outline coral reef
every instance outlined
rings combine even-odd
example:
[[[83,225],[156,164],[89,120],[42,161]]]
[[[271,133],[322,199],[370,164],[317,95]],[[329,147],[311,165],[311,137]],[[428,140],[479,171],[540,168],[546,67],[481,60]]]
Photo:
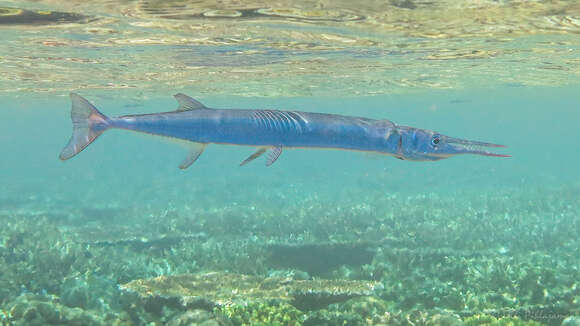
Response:
[[[563,326],[580,326],[580,316],[570,316],[563,320],[562,325]]]
[[[120,286],[126,296],[136,296],[145,306],[159,308],[165,305],[181,306],[187,309],[194,307],[205,307],[220,306],[232,303],[246,305],[250,302],[274,302],[290,304],[302,310],[315,309],[337,302],[342,302],[354,297],[372,295],[377,286],[376,282],[364,281],[334,280],[293,280],[288,278],[270,277],[266,278],[254,276],[220,272],[164,276],[146,280],[136,280]]]
[[[542,324],[538,322],[534,321],[525,321],[517,317],[506,317],[496,318],[492,316],[486,315],[476,315],[465,319],[465,325],[468,326],[541,326]]]
[[[11,325],[20,326],[65,325],[99,326],[110,325],[116,326],[133,325],[129,320],[121,318],[115,314],[111,313],[99,314],[95,312],[89,312],[79,308],[71,308],[59,303],[57,298],[30,294],[23,294],[8,306],[8,312],[4,317],[6,322]]]
[[[241,205],[206,211],[196,211],[190,208],[150,209],[145,215],[141,207],[122,209],[111,207],[62,210],[57,203],[48,202],[45,210],[27,209],[24,202],[10,202],[0,212],[0,320],[6,324],[75,324],[79,320],[88,325],[197,324],[226,326],[265,323],[288,325],[452,325],[484,323],[496,325],[575,325],[580,309],[580,271],[577,266],[580,255],[577,233],[580,189],[572,187],[545,191],[514,192],[480,195],[461,201],[432,194],[418,196],[369,198],[370,206],[346,199],[332,208],[315,198],[304,198],[303,204],[283,209],[265,206],[260,209]],[[319,262],[309,269],[310,262],[323,259],[326,253],[331,263]],[[546,199],[540,203],[534,201],[539,195]],[[314,224],[311,216],[321,216]]]
[[[301,325],[306,315],[292,306],[284,303],[278,304],[271,304],[252,302],[245,305],[226,305],[215,308],[216,314],[222,314],[230,320],[234,326],[267,326],[271,325],[276,326],[297,326]]]

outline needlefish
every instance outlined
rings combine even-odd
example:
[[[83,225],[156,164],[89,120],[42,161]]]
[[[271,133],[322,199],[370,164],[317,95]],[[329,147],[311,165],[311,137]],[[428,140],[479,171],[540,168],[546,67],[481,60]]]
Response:
[[[83,150],[105,131],[112,128],[129,130],[187,141],[190,149],[187,156],[179,166],[182,170],[189,167],[199,158],[208,144],[246,145],[256,147],[256,151],[239,164],[244,165],[266,153],[266,166],[272,165],[280,156],[284,149],[305,148],[320,148],[371,152],[389,155],[402,160],[419,161],[435,161],[461,154],[473,154],[497,157],[509,157],[509,155],[493,153],[484,149],[488,147],[505,147],[501,145],[450,137],[434,131],[406,126],[398,125],[388,120],[378,120],[366,118],[331,114],[263,109],[217,109],[207,107],[198,101],[184,94],[173,95],[179,104],[175,111],[159,113],[126,115],[112,118],[106,116],[84,98],[71,92],[73,133],[68,143],[59,155],[61,160],[68,160]]]

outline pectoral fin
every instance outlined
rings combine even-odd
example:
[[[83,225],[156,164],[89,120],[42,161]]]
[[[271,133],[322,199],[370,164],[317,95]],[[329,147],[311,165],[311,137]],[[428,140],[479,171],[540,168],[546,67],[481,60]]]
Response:
[[[266,166],[269,166],[273,164],[279,157],[282,152],[282,148],[278,146],[279,147],[274,147],[270,149],[268,155],[266,163]]]
[[[242,162],[241,161],[240,166],[242,166],[248,163],[261,156],[267,149],[268,148],[259,148],[259,149],[247,158]]]
[[[208,144],[198,143],[192,143],[192,145],[190,145],[190,149],[188,154],[187,156],[182,162],[179,166],[180,169],[185,169],[192,165],[199,157],[202,153],[207,145]]]

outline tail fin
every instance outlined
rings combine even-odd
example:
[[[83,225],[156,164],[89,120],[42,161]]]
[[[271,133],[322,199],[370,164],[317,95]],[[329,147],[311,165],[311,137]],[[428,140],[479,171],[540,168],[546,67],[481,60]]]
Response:
[[[73,123],[73,133],[68,143],[60,154],[59,158],[62,160],[66,160],[74,156],[80,152],[90,144],[109,127],[111,122],[110,119],[101,113],[91,104],[87,100],[75,93],[71,93],[70,95],[72,103],[71,118]]]

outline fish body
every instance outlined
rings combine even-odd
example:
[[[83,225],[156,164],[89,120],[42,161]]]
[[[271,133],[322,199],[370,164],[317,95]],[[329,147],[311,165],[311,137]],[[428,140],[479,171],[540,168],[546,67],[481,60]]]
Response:
[[[131,130],[186,140],[199,143],[214,143],[236,145],[259,146],[279,146],[287,148],[303,147],[330,148],[381,152],[390,153],[397,145],[397,140],[389,135],[394,126],[391,122],[354,117],[293,111],[261,110],[245,110],[200,109],[190,111],[172,112],[148,115],[135,115],[116,118],[111,121],[111,127]]]
[[[445,136],[433,131],[397,125],[388,120],[377,120],[360,117],[293,111],[232,109],[210,109],[194,99],[183,94],[174,95],[180,105],[176,111],[150,114],[129,115],[111,118],[104,115],[85,99],[76,94],[71,94],[72,104],[73,136],[59,157],[65,160],[79,153],[107,129],[114,128],[130,130],[189,141],[191,145],[190,153],[180,167],[185,168],[191,165],[201,154],[209,143],[252,146],[259,147],[257,151],[240,164],[244,165],[268,151],[267,165],[273,164],[285,148],[325,148],[371,152],[391,155],[401,159],[420,161],[430,161],[442,159],[457,154],[468,153],[492,156],[508,156],[484,151],[478,148],[483,146],[502,147],[501,145],[463,140]]]

